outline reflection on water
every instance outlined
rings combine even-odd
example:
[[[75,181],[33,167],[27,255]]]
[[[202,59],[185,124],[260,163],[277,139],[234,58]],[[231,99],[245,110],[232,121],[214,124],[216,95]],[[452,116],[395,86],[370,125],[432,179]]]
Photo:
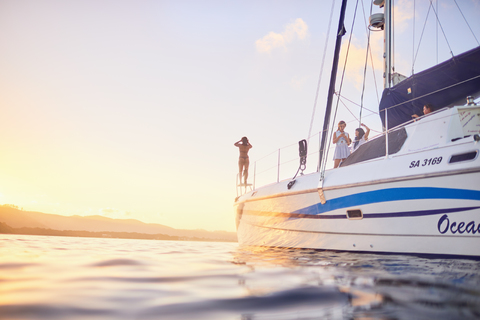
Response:
[[[232,243],[190,242],[0,235],[0,319],[250,319],[480,319],[480,261],[431,259],[408,256],[326,252],[311,250],[241,247]]]
[[[471,260],[422,258],[413,256],[395,255],[362,254],[301,249],[264,248],[258,247],[240,247],[235,253],[234,263],[243,264],[251,268],[252,278],[249,282],[249,274],[245,275],[244,284],[253,295],[265,290],[267,286],[261,280],[265,278],[276,278],[278,283],[270,283],[277,289],[283,290],[293,283],[298,287],[330,289],[344,294],[347,301],[342,307],[341,319],[457,319],[480,318],[480,262]],[[262,277],[263,273],[270,276]],[[303,279],[294,280],[299,276]]]

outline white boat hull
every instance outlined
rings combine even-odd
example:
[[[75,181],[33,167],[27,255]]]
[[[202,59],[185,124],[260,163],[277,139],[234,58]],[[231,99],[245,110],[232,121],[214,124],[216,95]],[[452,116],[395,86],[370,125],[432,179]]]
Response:
[[[405,253],[480,256],[480,199],[462,198],[460,194],[472,193],[478,197],[480,191],[472,192],[465,188],[464,179],[480,182],[480,173],[406,181],[372,186],[354,187],[325,192],[325,197],[331,201],[338,198],[330,198],[330,194],[344,194],[340,197],[367,197],[369,193],[388,193],[403,192],[406,197],[411,193],[431,192],[423,198],[407,200],[403,199],[382,201],[379,197],[378,202],[362,204],[339,208],[319,214],[301,214],[303,208],[286,212],[279,208],[273,212],[265,209],[273,203],[279,203],[274,198],[244,203],[243,210],[237,210],[238,230],[238,240],[240,244],[282,247],[307,248],[348,251]],[[290,204],[295,203],[310,203],[310,208],[323,206],[320,202],[318,193],[311,192],[283,196]],[[352,209],[361,210],[363,219],[348,219],[346,211]],[[461,197],[456,199],[448,197],[447,193],[458,193],[451,197]],[[439,187],[424,187],[430,183]],[[438,198],[432,198],[432,193],[438,193]]]
[[[326,171],[322,182],[319,172],[299,177],[291,189],[286,188],[289,181],[283,181],[255,190],[240,197],[235,203],[238,240],[240,244],[266,246],[365,252],[475,256],[480,258],[480,160],[478,156],[479,143],[471,137],[460,142],[413,153],[407,149],[394,155]],[[477,158],[458,162],[449,161],[452,155],[473,151],[477,153]],[[435,165],[415,166],[417,161],[442,157],[441,161]],[[322,193],[326,201],[322,204]]]

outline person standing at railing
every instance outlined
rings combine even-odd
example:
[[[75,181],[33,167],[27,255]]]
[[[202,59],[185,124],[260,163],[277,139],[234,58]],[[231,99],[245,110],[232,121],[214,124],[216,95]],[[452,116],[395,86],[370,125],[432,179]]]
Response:
[[[368,135],[369,137],[370,130],[366,125],[362,123],[361,126],[365,127],[366,131],[365,131],[361,128],[357,128],[355,131],[355,138],[352,145],[352,153],[357,150],[360,146],[368,140]]]
[[[347,158],[350,154],[350,150],[348,147],[351,143],[351,139],[349,138],[349,134],[344,131],[346,127],[345,121],[340,121],[338,124],[338,130],[333,135],[333,144],[336,144],[334,155],[334,168],[338,168],[341,162]]]
[[[427,103],[427,104],[424,105],[423,110],[424,115],[426,115],[434,111],[434,108],[432,104]],[[419,118],[420,117],[416,114],[415,114],[413,115],[412,116],[413,119]]]
[[[239,150],[240,154],[238,163],[239,169],[239,177],[240,183],[241,185],[242,176],[244,180],[244,185],[247,185],[249,162],[248,151],[253,147],[249,142],[247,138],[248,137],[242,137],[242,139],[234,143],[235,146],[239,148]]]

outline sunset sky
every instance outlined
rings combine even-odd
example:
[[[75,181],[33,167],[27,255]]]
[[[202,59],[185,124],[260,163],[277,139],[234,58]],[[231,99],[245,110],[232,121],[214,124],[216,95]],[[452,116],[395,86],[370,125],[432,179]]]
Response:
[[[114,218],[129,218],[184,229],[235,230],[233,203],[236,196],[235,179],[237,172],[238,149],[232,145],[244,135],[252,142],[250,176],[253,182],[253,164],[257,159],[257,185],[276,181],[277,149],[289,146],[281,151],[281,179],[293,177],[298,165],[297,142],[311,134],[307,172],[316,171],[319,133],[322,127],[340,1],[336,1],[313,127],[309,130],[330,18],[332,1],[280,1],[246,0],[242,1],[120,0],[0,0],[0,204],[14,204],[26,210],[67,215],[101,215]],[[407,76],[450,58],[450,50],[456,55],[479,45],[470,30],[480,39],[480,0],[456,0],[470,25],[467,25],[453,0],[434,2],[442,26],[435,24],[435,13],[428,9],[429,1],[416,1],[417,14],[413,15],[414,1],[396,1],[396,71]],[[342,96],[360,102],[366,42],[365,20],[370,14],[370,0],[358,5],[358,14],[349,54],[354,59],[348,64]],[[371,42],[379,96],[383,85],[382,72],[383,32],[373,32]],[[358,124],[359,108],[353,104],[340,105],[336,121],[347,120],[347,131],[352,135]],[[362,120],[378,133],[381,127],[377,115],[364,109]],[[346,22],[345,50],[350,34],[355,1],[350,1]],[[365,92],[364,104],[369,110],[378,111],[377,95]],[[366,73],[371,81],[372,72],[370,68]],[[443,31],[451,48],[447,47]]]

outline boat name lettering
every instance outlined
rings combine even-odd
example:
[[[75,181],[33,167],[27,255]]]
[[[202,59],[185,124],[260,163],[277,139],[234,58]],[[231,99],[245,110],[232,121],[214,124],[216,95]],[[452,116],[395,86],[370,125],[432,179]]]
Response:
[[[475,221],[471,221],[467,223],[465,222],[458,222],[460,223],[454,222],[450,223],[449,217],[445,214],[439,220],[437,226],[438,230],[441,234],[445,234],[449,231],[453,234],[458,233],[462,234],[466,232],[467,233],[476,234],[477,232],[480,233],[480,223],[476,225]]]
[[[411,162],[409,168],[413,168],[422,166],[426,166],[439,164],[442,162],[443,158],[441,155],[440,157],[428,158],[430,159],[417,160]]]

